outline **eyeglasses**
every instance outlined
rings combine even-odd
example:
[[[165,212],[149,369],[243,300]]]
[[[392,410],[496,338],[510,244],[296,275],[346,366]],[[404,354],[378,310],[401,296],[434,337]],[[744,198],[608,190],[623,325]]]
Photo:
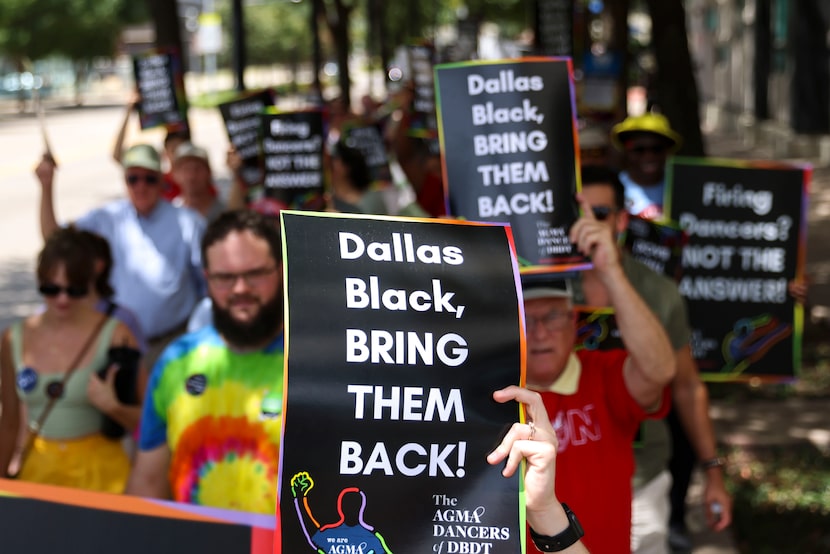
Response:
[[[599,221],[604,221],[617,212],[616,208],[609,206],[605,206],[600,205],[596,206],[593,205],[591,209],[595,219]]]
[[[150,173],[152,174],[131,174],[126,176],[126,181],[129,186],[136,186],[139,182],[144,181],[147,185],[154,186],[158,184],[160,179],[158,175]]]
[[[276,271],[277,267],[270,267],[255,269],[239,273],[207,273],[208,279],[215,288],[222,290],[231,289],[237,282],[240,277],[248,287],[256,287],[264,284],[267,277]]]
[[[554,310],[541,317],[535,317],[526,315],[527,329],[528,332],[534,332],[540,324],[549,332],[554,332],[559,331],[567,327],[568,323],[572,320],[573,312],[569,311],[564,311]]]
[[[41,294],[46,297],[56,297],[62,293],[65,293],[69,298],[77,299],[85,297],[89,292],[89,287],[79,287],[73,286],[63,287],[53,283],[45,283],[40,285],[38,289]]]
[[[635,144],[627,147],[627,151],[639,155],[643,155],[647,153],[650,153],[658,155],[663,153],[667,151],[668,149],[667,145],[663,144]]]

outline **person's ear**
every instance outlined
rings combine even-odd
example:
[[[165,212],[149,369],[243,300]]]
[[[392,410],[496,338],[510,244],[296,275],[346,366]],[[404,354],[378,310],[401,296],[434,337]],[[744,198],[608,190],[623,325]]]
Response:
[[[627,228],[629,223],[629,213],[626,209],[622,209],[617,212],[616,223],[616,234],[619,235],[624,232]]]

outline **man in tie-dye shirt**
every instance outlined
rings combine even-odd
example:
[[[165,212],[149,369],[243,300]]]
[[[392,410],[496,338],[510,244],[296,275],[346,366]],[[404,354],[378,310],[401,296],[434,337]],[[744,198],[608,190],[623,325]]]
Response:
[[[275,508],[283,386],[282,272],[279,233],[273,222],[249,210],[224,213],[208,226],[202,244],[202,253],[213,310],[213,325],[178,338],[166,349],[154,367],[146,390],[137,458],[126,492],[131,494],[273,515]]]

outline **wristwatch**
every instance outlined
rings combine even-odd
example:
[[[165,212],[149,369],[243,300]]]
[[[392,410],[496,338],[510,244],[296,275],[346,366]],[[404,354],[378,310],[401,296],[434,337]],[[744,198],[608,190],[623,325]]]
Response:
[[[576,516],[565,503],[561,503],[569,521],[569,525],[566,529],[554,536],[547,536],[538,534],[530,527],[530,534],[533,541],[538,550],[542,552],[559,552],[571,546],[584,536],[584,531]]]
[[[714,458],[708,459],[701,462],[700,463],[702,469],[706,470],[714,468],[723,467],[725,464],[725,460],[719,456]]]

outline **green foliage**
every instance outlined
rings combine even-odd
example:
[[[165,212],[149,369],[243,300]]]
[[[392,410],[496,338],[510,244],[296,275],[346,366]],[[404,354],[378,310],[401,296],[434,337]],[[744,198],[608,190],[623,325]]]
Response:
[[[114,53],[116,44],[121,28],[117,23],[119,11],[123,0],[63,0],[68,13],[68,17],[72,24],[63,26],[62,31],[56,38],[61,53],[73,60],[79,60],[90,59],[97,56],[108,56]]]
[[[64,3],[60,0],[0,0],[0,52],[12,59],[19,62],[27,59],[39,59],[47,56],[55,52],[57,46],[48,38],[55,34],[61,25],[66,25],[66,12],[64,8]]]
[[[729,455],[728,484],[735,503],[733,528],[741,551],[756,554],[791,552],[830,553],[830,529],[826,523],[830,518],[830,457],[806,443],[794,446],[747,449],[734,449]]]
[[[127,0],[0,0],[0,53],[14,60],[37,60],[52,55],[64,55],[75,61],[90,59],[97,56],[108,56],[113,54],[118,36],[124,24],[145,17],[144,12],[139,8],[144,3]]]
[[[238,98],[240,93],[235,89],[230,89],[201,94],[188,97],[188,104],[191,107],[206,108],[216,108],[221,104]],[[286,97],[292,94],[306,94],[310,92],[310,88],[307,85],[298,87],[296,91],[293,83],[288,83],[271,87],[278,98]]]
[[[307,61],[311,55],[310,1],[296,3],[285,0],[248,4],[244,6],[244,24],[247,60],[250,65],[290,64],[294,61]],[[223,23],[224,41],[227,46],[219,58],[220,65],[224,67],[230,66],[231,45],[233,45],[231,3],[225,0],[216,4]]]

